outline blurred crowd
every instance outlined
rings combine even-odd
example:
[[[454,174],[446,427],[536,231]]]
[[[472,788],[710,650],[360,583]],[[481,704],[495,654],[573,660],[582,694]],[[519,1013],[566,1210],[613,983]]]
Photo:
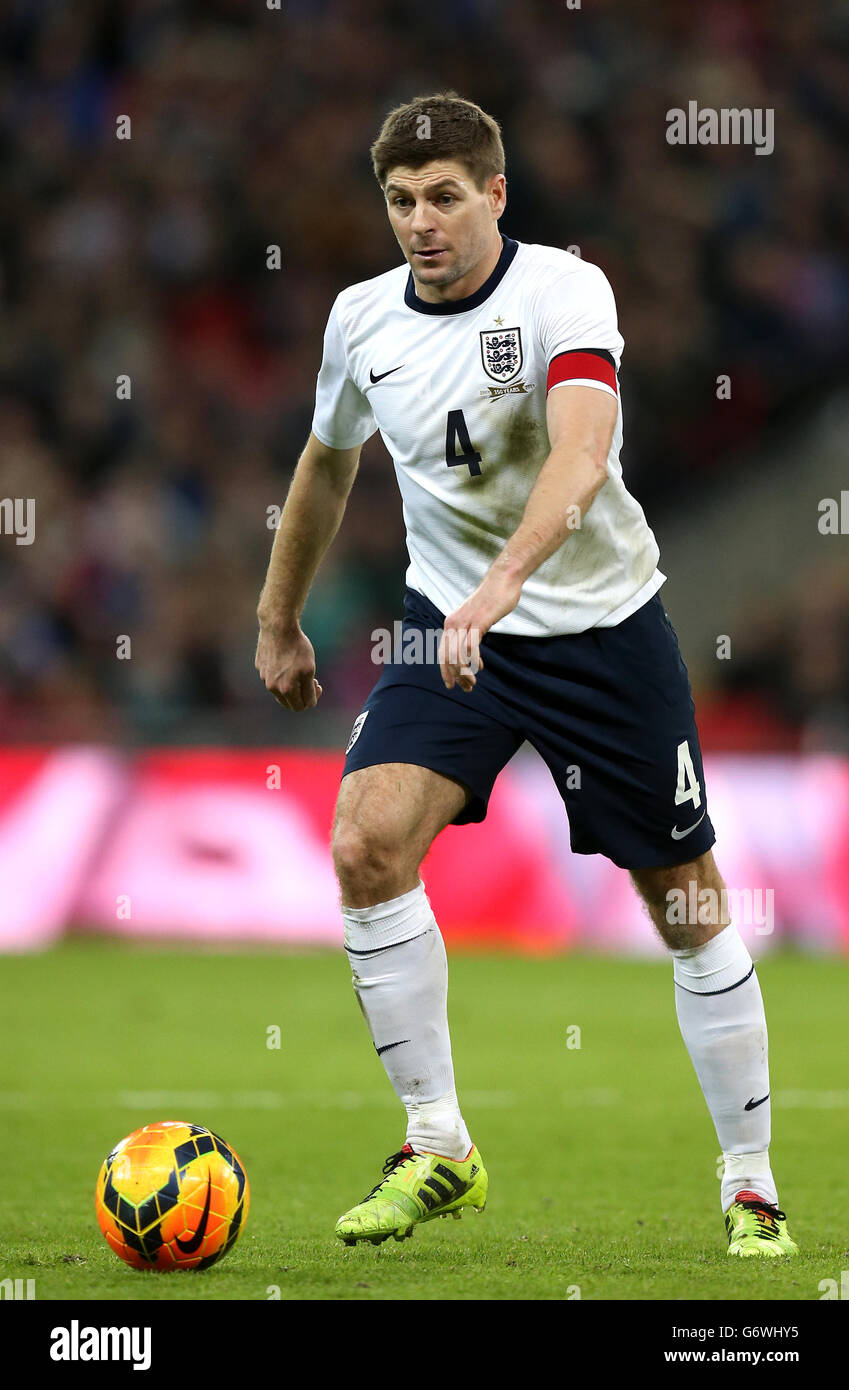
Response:
[[[578,9],[557,0],[458,0],[434,10],[403,0],[130,0],[13,0],[0,11],[0,497],[36,497],[36,544],[0,537],[0,737],[310,737],[265,692],[254,669],[255,608],[270,548],[269,509],[281,503],[309,426],[324,323],[337,290],[400,262],[367,153],[388,108],[418,93],[453,88],[481,104],[501,121],[507,153],[508,205],[501,229],[521,240],[573,247],[605,269],[616,292],[626,348],[622,372],[626,479],[652,517],[730,483],[733,456],[807,410],[844,377],[849,355],[849,167],[849,12],[827,0],[815,7],[760,1],[591,0]],[[348,719],[374,681],[367,634],[398,616],[406,562],[402,518],[391,464],[378,438],[368,444],[345,520],[306,606],[305,627],[317,650],[324,708]],[[816,631],[849,650],[849,593],[837,583],[813,616],[801,603],[769,621],[752,614],[746,659],[730,664],[724,696],[773,710],[777,742],[798,743],[820,709],[849,704],[846,661],[818,659]],[[674,147],[666,143],[666,111],[696,98],[700,105],[774,108],[777,149],[769,158],[735,146]],[[731,400],[717,399],[717,376],[732,379]],[[267,247],[281,247],[281,269],[268,269]]]
[[[741,604],[728,658],[713,660],[714,681],[697,692],[697,715],[701,738],[705,747],[727,751],[841,753],[849,757],[849,567],[844,556],[807,570],[778,594],[749,595]]]

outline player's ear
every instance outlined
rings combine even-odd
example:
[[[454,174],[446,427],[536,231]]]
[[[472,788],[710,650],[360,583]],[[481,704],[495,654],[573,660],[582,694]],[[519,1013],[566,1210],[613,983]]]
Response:
[[[504,174],[495,174],[490,181],[489,195],[492,207],[497,219],[502,213],[506,205],[506,178]]]

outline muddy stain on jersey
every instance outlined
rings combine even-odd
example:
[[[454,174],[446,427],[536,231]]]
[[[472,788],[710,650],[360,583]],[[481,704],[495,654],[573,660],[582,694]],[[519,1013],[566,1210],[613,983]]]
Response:
[[[515,405],[506,417],[496,445],[481,461],[481,474],[467,476],[458,494],[451,524],[457,537],[491,564],[519,525],[530,493],[551,448],[545,425],[526,407]],[[578,532],[569,536],[568,554],[558,550],[536,570],[536,581],[562,583],[565,560],[573,582],[580,582],[592,573],[593,561]],[[582,529],[589,529],[586,519]]]
[[[470,477],[463,489],[462,503],[480,514],[480,522],[469,519],[468,537],[471,543],[494,557],[518,525],[534,483],[549,451],[548,438],[543,425],[527,410],[517,406],[506,415],[496,445],[481,461],[481,475]],[[500,401],[486,407],[495,410]]]

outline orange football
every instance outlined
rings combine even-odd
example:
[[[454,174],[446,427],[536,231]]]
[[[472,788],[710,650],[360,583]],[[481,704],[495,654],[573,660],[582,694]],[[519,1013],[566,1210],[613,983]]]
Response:
[[[220,1137],[204,1127],[176,1121],[163,1121],[145,1125],[121,1141],[104,1160],[96,1185],[95,1204],[98,1223],[112,1250],[135,1269],[206,1269],[233,1247],[244,1226],[249,1210],[249,1186],[245,1169],[237,1155]]]

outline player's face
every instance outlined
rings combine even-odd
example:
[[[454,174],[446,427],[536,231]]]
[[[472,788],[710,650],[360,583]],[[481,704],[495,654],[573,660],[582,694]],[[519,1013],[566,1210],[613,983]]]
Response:
[[[459,298],[474,292],[493,269],[502,248],[497,223],[506,202],[504,174],[494,176],[479,190],[464,163],[454,160],[436,161],[417,169],[398,166],[389,171],[385,192],[390,223],[415,278],[418,295],[430,301]]]

